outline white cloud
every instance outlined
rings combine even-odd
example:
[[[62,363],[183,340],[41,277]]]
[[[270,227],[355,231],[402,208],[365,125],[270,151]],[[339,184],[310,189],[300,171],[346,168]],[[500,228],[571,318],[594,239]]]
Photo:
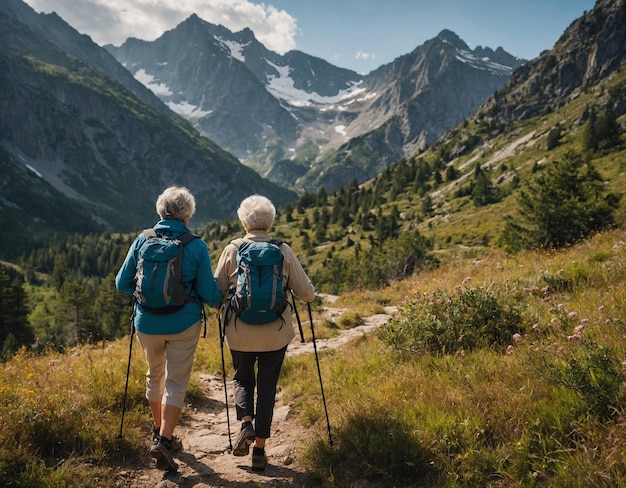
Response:
[[[376,54],[362,51],[358,50],[355,56],[356,59],[368,60],[372,60],[376,58]]]
[[[297,20],[284,10],[279,10],[272,5],[263,3],[255,4],[248,0],[187,0],[183,2],[174,0],[25,0],[35,11],[48,13],[55,12],[78,31],[89,36],[99,45],[110,44],[121,45],[129,36],[151,41],[157,38],[164,32],[173,28],[194,13],[204,20],[216,24],[220,24],[236,32],[248,26],[254,33],[256,38],[269,49],[281,53],[296,48],[295,37],[297,33]]]

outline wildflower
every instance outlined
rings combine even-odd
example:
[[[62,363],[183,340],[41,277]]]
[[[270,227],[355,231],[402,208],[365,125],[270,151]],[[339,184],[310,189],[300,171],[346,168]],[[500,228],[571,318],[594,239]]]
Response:
[[[507,349],[506,351],[508,355],[513,354],[514,350],[513,346],[512,345],[508,345]]]
[[[586,319],[581,319],[581,324],[585,324],[589,322],[589,319],[584,318]]]
[[[542,302],[548,302],[552,299],[551,298],[550,296],[546,296],[542,298]]]
[[[599,306],[597,310],[600,312],[604,312],[605,307],[603,306],[605,305],[600,305],[602,306]]]
[[[522,338],[521,334],[517,333],[514,333],[512,337],[514,341],[514,342],[518,342],[522,340]]]
[[[466,284],[465,283],[470,281],[473,279],[469,276],[465,278],[462,282],[462,284]]]
[[[558,319],[554,317],[553,317],[550,322],[550,324],[554,324],[558,323]]]
[[[559,311],[562,311],[564,307],[564,305],[562,304],[558,304],[557,307]]]
[[[548,292],[549,288],[549,286],[546,286],[540,290],[545,294]]]
[[[584,329],[585,328],[584,324],[583,324],[576,326],[574,330],[576,334],[580,334]]]
[[[577,312],[573,312],[575,311],[571,312],[568,315],[569,318],[575,318],[577,316]]]
[[[537,331],[535,332],[540,332],[540,328],[538,323],[536,323],[532,325],[532,330]]]

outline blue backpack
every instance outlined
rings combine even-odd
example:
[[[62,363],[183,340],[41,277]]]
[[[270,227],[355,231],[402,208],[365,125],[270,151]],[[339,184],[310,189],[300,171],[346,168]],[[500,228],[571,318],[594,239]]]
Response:
[[[288,304],[288,297],[284,289],[283,264],[283,255],[280,249],[282,241],[274,239],[268,242],[244,242],[238,245],[237,252],[237,283],[235,288],[230,291],[229,298],[230,309],[239,318],[246,323],[253,325],[265,324],[281,317]]]
[[[184,245],[199,237],[189,232],[183,234],[176,238],[169,237],[157,234],[153,229],[145,229],[143,233],[145,240],[138,252],[139,257],[136,274],[136,286],[134,297],[144,310],[159,314],[173,313],[179,310],[187,303],[198,302],[198,298],[188,295],[182,280],[182,262]]]

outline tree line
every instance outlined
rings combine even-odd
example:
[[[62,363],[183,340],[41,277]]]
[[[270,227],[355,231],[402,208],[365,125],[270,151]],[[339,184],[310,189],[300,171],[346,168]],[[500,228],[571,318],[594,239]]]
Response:
[[[428,158],[419,155],[396,162],[367,184],[360,185],[354,180],[330,194],[322,187],[316,192],[305,192],[295,201],[279,211],[277,223],[289,224],[292,234],[282,237],[278,226],[274,237],[287,238],[301,250],[310,264],[316,264],[310,275],[318,291],[338,293],[348,290],[380,287],[407,276],[424,267],[438,265],[432,251],[433,243],[419,232],[418,225],[435,213],[429,193],[459,178],[458,171],[446,159],[449,151],[432,149]],[[14,268],[0,268],[0,350],[5,356],[23,345],[39,350],[49,347],[61,349],[77,343],[115,339],[129,332],[129,299],[114,288],[114,277],[134,236],[104,233],[52,238],[46,246],[34,249],[19,258]],[[621,196],[609,193],[593,163],[593,156],[620,148],[622,130],[609,109],[589,109],[582,133],[583,153],[565,152],[561,158],[534,167],[532,176],[523,184],[515,177],[506,185],[493,183],[499,175],[477,163],[452,197],[469,199],[475,206],[492,205],[515,190],[517,201],[515,212],[506,218],[496,244],[511,252],[536,248],[557,248],[574,243],[614,224]],[[224,244],[241,233],[240,222],[232,220],[210,223],[199,232],[208,244],[212,259],[216,259]],[[558,125],[547,133],[547,151],[560,146],[563,128]],[[399,201],[410,201],[400,212]],[[501,166],[497,172],[501,174],[508,168]]]

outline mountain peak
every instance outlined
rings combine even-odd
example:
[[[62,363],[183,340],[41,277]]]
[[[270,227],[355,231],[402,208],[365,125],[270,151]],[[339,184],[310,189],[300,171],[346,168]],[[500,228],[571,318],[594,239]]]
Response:
[[[434,39],[442,42],[451,44],[455,47],[462,49],[469,50],[469,48],[465,42],[454,32],[447,29],[443,29]]]

